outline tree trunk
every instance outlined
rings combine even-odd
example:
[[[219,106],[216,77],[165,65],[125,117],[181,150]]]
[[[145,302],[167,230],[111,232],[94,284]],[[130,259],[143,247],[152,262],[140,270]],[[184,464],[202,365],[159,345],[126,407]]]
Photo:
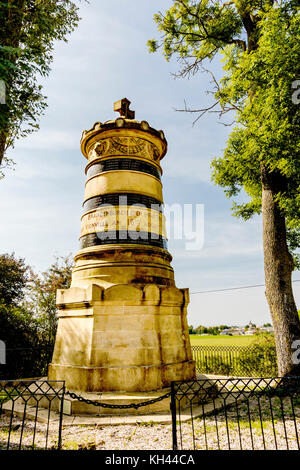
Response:
[[[279,192],[284,191],[286,183],[282,175],[271,172],[262,166],[261,170],[262,192],[263,241],[266,296],[269,306],[273,322],[278,363],[278,372],[280,376],[296,375],[300,376],[300,366],[299,361],[293,361],[293,342],[300,339],[300,323],[292,289],[292,273],[294,266],[292,257],[288,250],[286,238],[286,233],[285,218],[280,209],[275,199]]]
[[[0,132],[0,166],[1,166],[4,156],[5,149],[6,143],[6,137],[4,132]]]

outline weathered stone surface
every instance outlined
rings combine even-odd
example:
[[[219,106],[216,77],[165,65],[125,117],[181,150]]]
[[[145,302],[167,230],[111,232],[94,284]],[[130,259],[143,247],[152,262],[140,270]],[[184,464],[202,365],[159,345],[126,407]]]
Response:
[[[65,303],[59,306],[64,308],[59,311],[59,322],[55,348],[52,363],[49,368],[49,377],[54,380],[65,379],[68,389],[88,391],[144,391],[156,390],[169,386],[172,380],[188,380],[194,377],[194,367],[187,329],[186,310],[183,306],[184,296],[182,291],[174,287],[162,287],[147,285],[143,288],[131,285],[116,285],[100,291],[94,285],[86,290],[95,294],[95,300],[90,298],[85,289],[70,289],[74,296],[64,294]],[[88,299],[90,307],[86,308],[83,303]],[[61,293],[58,301],[63,302]],[[99,292],[103,294],[99,301]]]

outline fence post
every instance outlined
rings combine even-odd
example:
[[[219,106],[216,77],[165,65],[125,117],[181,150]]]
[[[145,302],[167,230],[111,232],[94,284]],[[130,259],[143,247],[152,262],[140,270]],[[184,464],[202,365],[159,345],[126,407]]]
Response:
[[[63,383],[62,391],[62,395],[60,403],[60,409],[59,426],[58,445],[58,450],[61,450],[62,440],[62,428],[63,416],[64,404],[65,386],[65,380]]]
[[[170,405],[172,420],[172,436],[173,450],[177,450],[177,433],[176,414],[176,399],[175,386],[174,382],[171,382],[171,400]]]
[[[5,365],[6,363],[6,345],[4,341],[0,340],[0,363],[1,365]]]

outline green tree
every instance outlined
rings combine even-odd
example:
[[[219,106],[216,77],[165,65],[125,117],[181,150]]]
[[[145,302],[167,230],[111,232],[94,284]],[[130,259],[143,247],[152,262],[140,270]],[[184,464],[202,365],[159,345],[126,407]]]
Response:
[[[208,334],[214,335],[218,335],[219,333],[219,327],[215,326],[211,327],[208,327],[207,330]]]
[[[25,263],[24,259],[17,259],[14,253],[10,254],[0,254],[0,301],[4,304],[8,306],[16,306],[23,299],[24,295],[24,290],[28,282],[29,276],[29,267]]]
[[[31,278],[28,298],[26,304],[27,309],[31,311],[34,317],[38,319],[40,327],[47,338],[50,346],[54,345],[57,323],[57,318],[56,295],[57,289],[66,289],[70,287],[73,264],[73,258],[69,255],[65,257],[57,256],[48,270],[40,274],[31,273]]]
[[[223,157],[212,161],[214,183],[224,187],[227,197],[236,197],[242,188],[249,197],[249,203],[233,205],[234,214],[247,220],[254,214],[263,214],[263,240],[266,294],[274,326],[279,375],[300,374],[300,365],[292,363],[293,342],[300,339],[300,324],[292,291],[291,274],[298,261],[289,253],[300,246],[299,192],[300,186],[300,109],[295,94],[295,81],[300,75],[300,49],[299,44],[300,28],[299,1],[249,0],[216,1],[208,0],[175,0],[173,6],[164,14],[160,13],[154,17],[163,36],[161,44],[154,40],[148,42],[152,51],[163,45],[165,57],[169,60],[172,55],[177,55],[184,65],[179,74],[184,76],[202,69],[204,60],[211,60],[219,54],[223,54],[224,76],[219,84],[213,76],[215,100],[211,106],[198,110],[199,117],[209,111],[218,110],[221,116],[229,112],[234,112],[237,125],[231,134]]]
[[[204,334],[206,334],[208,332],[207,327],[203,326],[204,325],[200,325],[195,329],[195,333],[199,335]]]
[[[57,320],[56,313],[56,290],[62,288],[68,288],[70,284],[73,261],[70,256],[64,257],[57,257],[48,270],[39,275],[34,273],[24,260],[18,258],[13,254],[2,254],[0,258],[0,340],[5,342],[7,350],[7,366],[1,366],[0,377],[5,379],[40,376],[47,373],[47,366],[50,360],[55,338]]]
[[[238,357],[236,366],[241,372],[247,376],[273,376],[278,374],[277,368],[276,351],[274,336],[269,334],[264,333],[254,337],[246,350],[241,352]]]
[[[220,325],[219,328],[220,332],[221,331],[225,329],[229,329],[230,328],[226,325]]]
[[[79,20],[78,9],[75,3],[69,0],[11,0],[0,2],[0,78],[6,87],[6,104],[0,104],[0,166],[3,160],[6,150],[14,145],[15,140],[25,136],[39,128],[38,119],[45,109],[46,105],[46,98],[42,92],[42,87],[39,83],[38,78],[48,76],[53,58],[54,43],[58,40],[66,41],[67,36],[76,28]]]
[[[25,263],[24,259],[18,258],[13,254],[2,254],[0,257],[0,339],[5,342],[7,353],[6,365],[2,365],[0,371],[0,378],[8,379],[13,378],[27,377],[35,375],[40,375],[41,357],[43,353],[39,350],[34,348],[44,347],[38,323],[23,304],[26,293],[26,288],[30,278],[30,268]]]
[[[29,331],[34,330],[34,322],[31,316],[23,305],[26,290],[30,277],[30,267],[26,264],[24,259],[18,258],[13,254],[0,254],[0,335],[2,340],[10,340],[10,344],[14,345],[22,343],[26,337],[30,335]]]

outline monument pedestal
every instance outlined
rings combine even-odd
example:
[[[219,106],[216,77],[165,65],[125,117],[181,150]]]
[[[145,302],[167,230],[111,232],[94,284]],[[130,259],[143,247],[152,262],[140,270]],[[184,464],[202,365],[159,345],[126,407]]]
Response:
[[[169,286],[161,287],[152,284],[141,287],[130,285],[116,285],[106,289],[93,284],[87,289],[73,287],[67,290],[58,291],[57,301],[59,309],[59,320],[55,347],[52,362],[49,367],[49,380],[65,380],[67,390],[91,392],[104,391],[150,391],[159,390],[169,386],[172,380],[190,380],[194,375],[194,363],[189,342],[186,314],[186,307],[188,303],[188,290]]]

